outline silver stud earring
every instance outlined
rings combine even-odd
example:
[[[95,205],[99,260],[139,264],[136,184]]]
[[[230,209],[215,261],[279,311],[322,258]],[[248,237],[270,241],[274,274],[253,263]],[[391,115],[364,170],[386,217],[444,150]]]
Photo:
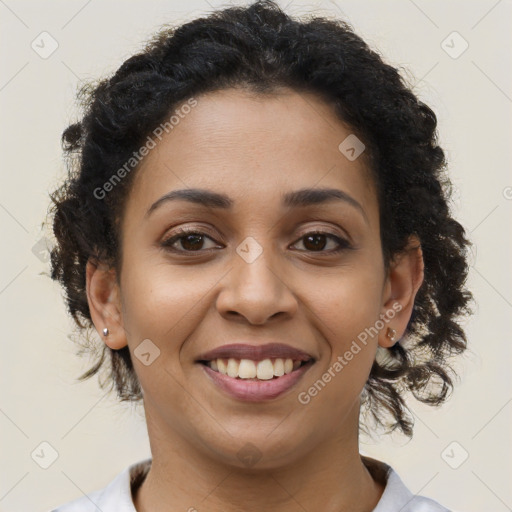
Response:
[[[109,335],[109,331],[108,328],[104,328],[103,330],[103,334],[105,337]]]
[[[396,331],[395,329],[389,328],[387,330],[387,336],[391,341],[395,341]]]

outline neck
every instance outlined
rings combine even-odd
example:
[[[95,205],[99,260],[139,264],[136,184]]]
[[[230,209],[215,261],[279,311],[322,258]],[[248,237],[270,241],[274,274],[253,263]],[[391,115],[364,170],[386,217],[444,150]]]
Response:
[[[241,468],[220,463],[186,442],[178,435],[162,436],[162,428],[156,428],[155,422],[147,421],[153,457],[150,471],[140,488],[135,491],[133,500],[137,512],[159,512],[207,510],[213,512],[233,512],[241,510],[248,512],[259,512],[263,510],[278,510],[282,512],[296,512],[306,510],[322,510],[326,512],[371,512],[376,506],[383,492],[385,484],[374,479],[361,459],[358,447],[358,430],[359,406],[349,416],[336,435],[329,439],[319,443],[304,456],[286,465],[269,469]]]

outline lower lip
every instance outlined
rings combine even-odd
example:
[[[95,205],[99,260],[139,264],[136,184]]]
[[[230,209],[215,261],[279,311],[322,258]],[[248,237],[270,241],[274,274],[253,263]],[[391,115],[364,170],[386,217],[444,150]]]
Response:
[[[312,360],[296,370],[277,378],[266,380],[253,380],[233,378],[213,370],[208,366],[204,364],[200,364],[208,377],[225,392],[232,397],[241,400],[251,402],[256,402],[274,399],[288,391],[297,383],[313,364]]]

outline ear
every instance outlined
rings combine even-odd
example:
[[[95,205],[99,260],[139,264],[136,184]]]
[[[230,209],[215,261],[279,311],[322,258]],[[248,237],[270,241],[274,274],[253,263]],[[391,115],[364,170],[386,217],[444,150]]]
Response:
[[[115,270],[93,259],[89,259],[86,265],[86,291],[91,317],[96,329],[107,346],[115,350],[121,349],[127,345],[127,341],[122,321],[120,297]],[[104,328],[108,329],[109,333],[106,337],[103,333]]]
[[[390,265],[384,287],[382,315],[388,319],[385,328],[380,331],[378,343],[381,347],[388,348],[394,345],[399,339],[403,337],[408,323],[412,314],[416,294],[424,280],[424,264],[421,244],[417,236],[411,234],[407,247],[394,258]],[[388,337],[389,329],[396,331],[394,339]]]

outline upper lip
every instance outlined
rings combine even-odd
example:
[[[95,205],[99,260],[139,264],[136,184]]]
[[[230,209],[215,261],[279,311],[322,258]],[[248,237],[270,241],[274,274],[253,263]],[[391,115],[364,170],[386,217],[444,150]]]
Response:
[[[209,361],[220,358],[225,359],[233,358],[236,359],[248,359],[257,361],[265,359],[273,359],[278,358],[298,360],[303,361],[307,361],[315,358],[303,351],[288,345],[280,343],[269,343],[262,345],[253,345],[237,343],[224,345],[202,354],[197,359],[197,361]]]

